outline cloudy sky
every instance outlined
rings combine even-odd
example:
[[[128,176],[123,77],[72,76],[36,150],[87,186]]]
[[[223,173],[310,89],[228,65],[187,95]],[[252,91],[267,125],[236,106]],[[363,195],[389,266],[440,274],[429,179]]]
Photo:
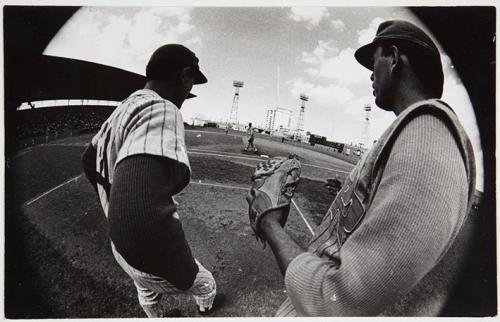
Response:
[[[200,59],[200,67],[210,82],[192,89],[199,97],[186,101],[181,110],[186,121],[198,117],[221,121],[228,120],[234,95],[233,80],[240,80],[246,82],[240,93],[238,120],[243,123],[252,122],[257,125],[264,125],[267,110],[277,106],[292,110],[292,127],[296,126],[300,105],[299,94],[304,93],[311,99],[306,103],[305,130],[326,136],[331,140],[348,143],[362,143],[365,123],[363,107],[368,103],[373,107],[370,117],[369,142],[375,140],[394,119],[394,115],[376,108],[372,94],[370,72],[357,63],[353,55],[356,48],[371,41],[380,22],[387,19],[405,19],[423,25],[405,8],[383,7],[246,7],[171,7],[85,7],[78,11],[46,48],[45,54],[86,60],[108,65],[143,74],[150,55],[158,47],[166,43],[181,43],[193,50]],[[466,92],[454,71],[450,60],[443,52],[443,63],[445,74],[444,99],[454,108],[473,141],[478,163],[482,164],[479,136],[472,108]]]

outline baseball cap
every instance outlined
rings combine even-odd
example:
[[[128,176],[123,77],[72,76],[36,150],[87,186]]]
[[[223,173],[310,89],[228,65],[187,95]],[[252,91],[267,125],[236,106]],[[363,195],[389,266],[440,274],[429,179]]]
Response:
[[[399,20],[388,20],[380,24],[376,33],[376,35],[372,42],[361,47],[356,50],[355,55],[356,60],[362,65],[368,69],[373,70],[373,54],[382,41],[399,41],[408,42],[419,47],[424,52],[432,57],[440,59],[439,51],[432,40],[422,29],[407,21]]]
[[[202,84],[207,82],[207,78],[205,76],[200,70],[198,64],[199,60],[193,52],[184,46],[179,44],[166,44],[155,50],[148,63],[146,69],[146,74],[147,78],[161,77],[163,74],[175,71],[185,67],[190,67],[194,70],[195,79],[194,84]],[[195,95],[190,93],[191,97],[195,97]]]

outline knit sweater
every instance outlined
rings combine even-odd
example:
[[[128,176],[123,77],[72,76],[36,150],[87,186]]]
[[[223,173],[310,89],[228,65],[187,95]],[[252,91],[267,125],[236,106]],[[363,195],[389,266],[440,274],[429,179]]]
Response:
[[[191,287],[198,272],[198,268],[184,234],[181,221],[175,216],[176,206],[172,198],[176,187],[186,185],[176,183],[190,178],[185,174],[190,172],[185,165],[163,157],[147,155],[135,155],[126,158],[116,167],[108,214],[108,228],[110,237],[116,249],[129,265],[141,271],[164,278],[180,289],[185,290]]]
[[[182,116],[178,108],[172,103],[164,99],[152,90],[143,89],[135,92],[122,102],[104,123],[83,155],[82,160],[87,177],[95,188],[108,221],[109,234],[116,249],[129,265],[143,272],[155,275],[166,279],[180,289],[184,290],[190,287],[198,272],[198,268],[185,237],[172,197],[179,192],[189,183],[190,167],[184,140],[184,128]]]
[[[452,285],[460,260],[450,261],[449,276],[441,274],[441,278],[434,278],[442,258],[446,254],[463,224],[469,207],[471,188],[474,184],[474,167],[469,155],[465,155],[460,141],[450,128],[449,119],[423,113],[413,118],[396,134],[386,132],[368,154],[355,168],[334,203],[344,206],[339,208],[332,207],[317,231],[309,249],[294,259],[286,270],[285,285],[289,296],[276,315],[323,316],[372,316],[397,311],[399,315],[437,315],[446,299],[446,293]],[[380,159],[384,161],[375,168],[375,164],[367,164],[374,152],[384,145],[390,145],[389,153]],[[342,193],[353,189],[364,176],[373,176],[378,179],[356,191],[349,200]],[[419,294],[429,290],[421,285],[427,281],[439,281],[427,296]],[[351,218],[342,208],[359,214]],[[321,234],[333,234],[323,242]],[[337,213],[332,213],[332,208],[337,209]]]

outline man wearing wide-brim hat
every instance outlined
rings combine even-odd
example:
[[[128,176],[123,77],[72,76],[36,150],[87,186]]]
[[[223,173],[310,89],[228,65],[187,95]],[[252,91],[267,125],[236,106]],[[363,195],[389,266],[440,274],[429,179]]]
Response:
[[[377,106],[396,115],[396,119],[363,157],[352,171],[315,232],[306,251],[300,248],[279,224],[279,210],[262,218],[261,227],[283,273],[288,297],[277,312],[277,316],[370,316],[381,315],[436,316],[441,313],[463,262],[455,249],[470,207],[475,185],[475,165],[471,143],[451,107],[439,99],[443,89],[443,73],[438,49],[429,36],[417,26],[405,21],[394,20],[381,23],[374,40],[356,51],[355,58],[364,66],[372,71],[373,92]]]

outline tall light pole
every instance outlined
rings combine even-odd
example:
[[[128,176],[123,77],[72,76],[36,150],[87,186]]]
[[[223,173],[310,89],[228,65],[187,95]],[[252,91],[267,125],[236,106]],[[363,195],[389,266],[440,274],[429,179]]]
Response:
[[[234,94],[232,107],[230,113],[230,123],[234,125],[238,122],[238,109],[239,93],[239,89],[243,87],[244,83],[243,81],[233,81],[233,86],[235,89],[235,94]]]
[[[309,99],[309,97],[308,96],[304,94],[300,94],[301,105],[298,119],[297,126],[296,134],[297,136],[304,131],[305,115],[305,101],[306,103]]]
[[[362,137],[363,143],[364,143],[366,148],[368,148],[370,142],[369,141],[370,120],[370,118],[371,104],[365,104],[364,108],[365,114],[365,119],[363,131],[363,139]]]

